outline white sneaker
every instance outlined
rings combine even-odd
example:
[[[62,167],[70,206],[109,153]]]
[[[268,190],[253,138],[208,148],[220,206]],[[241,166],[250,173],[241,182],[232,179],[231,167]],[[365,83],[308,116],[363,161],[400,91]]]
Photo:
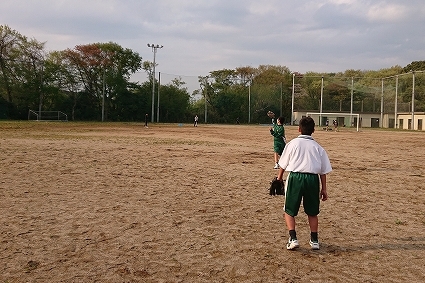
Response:
[[[310,245],[313,250],[319,250],[320,248],[319,242],[318,241],[316,242],[312,242],[314,241],[310,240]]]
[[[277,162],[274,167],[274,169],[279,169],[279,166]]]
[[[291,250],[295,249],[299,247],[299,243],[298,243],[297,239],[289,239],[286,247],[288,249],[286,250]]]

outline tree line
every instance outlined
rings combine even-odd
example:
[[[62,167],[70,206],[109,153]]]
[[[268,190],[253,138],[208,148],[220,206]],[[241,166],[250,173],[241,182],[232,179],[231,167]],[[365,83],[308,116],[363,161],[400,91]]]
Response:
[[[96,43],[76,46],[72,49],[49,52],[45,51],[45,44],[34,39],[30,39],[7,26],[3,24],[0,28],[0,119],[27,119],[29,110],[42,111],[48,111],[52,110],[65,112],[73,120],[143,121],[146,113],[150,113],[152,80],[141,83],[130,82],[131,75],[144,69],[149,79],[153,77],[153,63],[146,61],[142,61],[142,57],[136,52],[112,42],[104,43]],[[175,121],[189,114],[190,96],[183,86],[184,82],[177,79],[168,85],[161,87],[163,113],[161,117],[163,121]]]
[[[152,94],[153,62],[144,61],[138,53],[112,42],[81,45],[59,51],[45,51],[45,43],[25,36],[5,25],[0,25],[0,119],[27,119],[29,110],[42,111],[61,111],[67,114],[70,120],[89,121],[144,121],[146,112],[151,116]],[[425,61],[416,61],[405,67],[395,66],[377,71],[348,70],[340,73],[323,73],[309,72],[302,74],[291,72],[286,66],[272,65],[261,65],[255,68],[251,66],[211,71],[207,76],[199,76],[199,89],[189,93],[182,78],[176,78],[166,85],[161,85],[155,80],[155,89],[160,91],[159,122],[191,122],[196,114],[202,118],[204,112],[208,114],[207,123],[261,123],[269,122],[265,113],[270,110],[288,120],[295,100],[295,110],[318,110],[320,105],[328,111],[347,111],[348,103],[353,97],[358,111],[375,111],[378,102],[380,78],[391,77],[410,72],[425,69]],[[401,76],[399,83],[401,101],[408,103],[411,99],[412,81],[406,76]],[[418,94],[415,98],[417,109],[425,109],[422,75],[418,76],[416,90]],[[142,83],[130,81],[133,74],[144,70],[149,80]],[[384,90],[390,98],[394,84],[393,79]]]

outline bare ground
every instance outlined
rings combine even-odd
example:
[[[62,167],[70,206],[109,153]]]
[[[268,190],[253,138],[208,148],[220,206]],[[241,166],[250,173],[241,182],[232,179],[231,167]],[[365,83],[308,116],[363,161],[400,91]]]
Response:
[[[339,132],[326,132],[319,129],[313,136],[328,151],[334,171],[328,176],[329,201],[322,202],[319,224],[320,251],[310,251],[307,219],[302,210],[297,218],[297,230],[301,248],[296,251],[286,251],[287,232],[282,215],[283,196],[268,196],[269,181],[277,174],[273,167],[272,139],[266,126],[200,125],[196,128],[191,125],[153,124],[148,128],[138,123],[68,123],[0,122],[0,283],[25,282],[425,282],[425,133],[419,132],[363,129],[359,132],[344,128]],[[292,139],[298,135],[296,127],[286,126],[287,139]]]

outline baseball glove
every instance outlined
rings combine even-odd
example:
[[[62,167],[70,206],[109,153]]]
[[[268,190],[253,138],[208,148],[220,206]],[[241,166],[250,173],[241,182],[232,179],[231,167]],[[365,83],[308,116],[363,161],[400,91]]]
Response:
[[[284,195],[284,181],[282,180],[277,180],[277,177],[275,177],[270,183],[270,187],[269,191],[270,195]]]
[[[275,116],[275,115],[272,111],[268,111],[267,114],[268,117],[270,118],[274,118]]]

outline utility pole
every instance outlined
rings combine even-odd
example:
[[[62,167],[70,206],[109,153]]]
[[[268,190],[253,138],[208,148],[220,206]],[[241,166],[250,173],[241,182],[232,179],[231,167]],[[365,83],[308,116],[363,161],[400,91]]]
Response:
[[[148,47],[151,47],[154,54],[153,67],[152,86],[152,107],[151,120],[152,124],[154,121],[154,110],[155,88],[155,76],[156,58],[156,53],[158,48],[163,48],[163,46],[162,45],[154,44],[147,44]]]

